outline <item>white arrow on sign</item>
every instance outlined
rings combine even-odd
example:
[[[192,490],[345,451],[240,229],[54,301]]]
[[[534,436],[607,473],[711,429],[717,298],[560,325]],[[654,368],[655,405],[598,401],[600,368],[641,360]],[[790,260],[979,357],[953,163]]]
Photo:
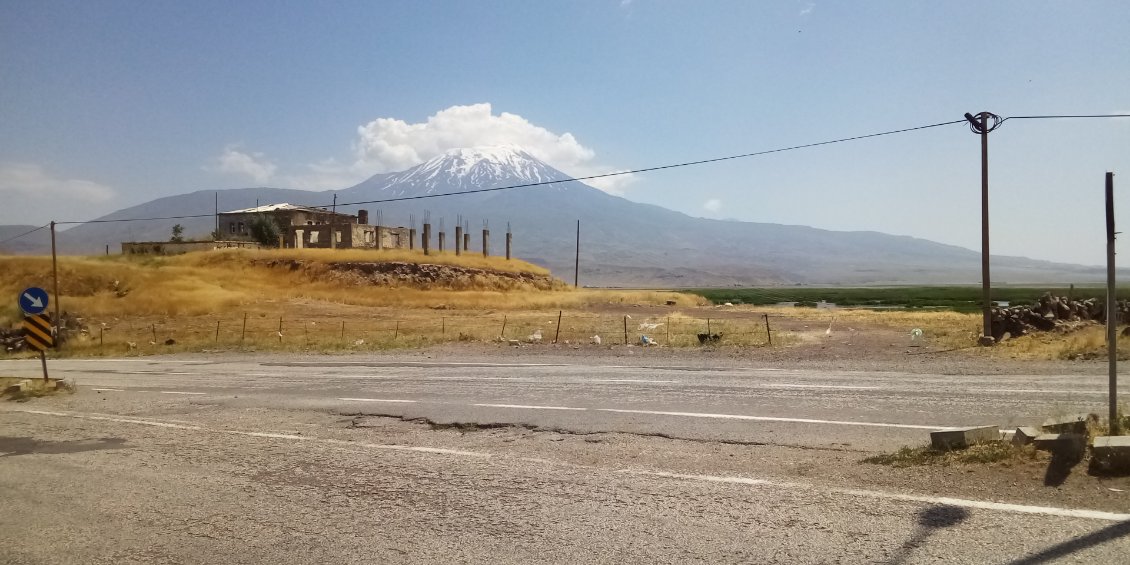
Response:
[[[37,297],[33,296],[29,293],[24,293],[24,298],[28,300],[31,305],[36,308],[42,308],[43,304],[41,300]]]

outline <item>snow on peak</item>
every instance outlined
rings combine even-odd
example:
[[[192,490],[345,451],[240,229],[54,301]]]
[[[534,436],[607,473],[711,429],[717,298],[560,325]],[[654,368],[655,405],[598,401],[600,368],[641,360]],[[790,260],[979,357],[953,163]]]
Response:
[[[532,183],[563,180],[564,175],[551,168],[517,145],[495,145],[452,149],[398,175],[397,181],[427,184],[442,182],[465,186],[491,186],[500,181],[510,182],[517,181]]]

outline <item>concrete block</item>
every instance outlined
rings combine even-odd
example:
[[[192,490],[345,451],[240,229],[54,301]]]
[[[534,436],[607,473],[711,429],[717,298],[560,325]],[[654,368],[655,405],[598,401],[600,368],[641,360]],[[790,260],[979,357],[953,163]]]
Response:
[[[1038,436],[1042,435],[1041,431],[1034,427],[1018,427],[1015,431],[1012,438],[1012,444],[1019,446],[1027,445],[1033,442]]]
[[[981,426],[975,427],[935,431],[930,433],[932,447],[939,449],[947,449],[964,448],[975,443],[999,441],[1000,433],[998,426]]]
[[[1079,434],[1086,433],[1088,422],[1098,422],[1098,416],[1094,414],[1075,414],[1059,417],[1049,418],[1041,426],[1044,431],[1052,434],[1075,433]]]
[[[1104,469],[1109,471],[1130,472],[1130,436],[1099,436],[1094,439],[1092,456],[1095,462]]]

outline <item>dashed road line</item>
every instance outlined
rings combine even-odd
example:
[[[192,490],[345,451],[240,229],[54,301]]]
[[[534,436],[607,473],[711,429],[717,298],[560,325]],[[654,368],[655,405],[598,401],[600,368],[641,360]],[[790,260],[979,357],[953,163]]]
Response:
[[[416,400],[400,399],[386,399],[364,398],[337,398],[342,401],[363,402],[390,403],[417,403],[420,402]]]
[[[794,418],[705,413],[624,409],[598,408],[594,411],[617,413],[674,416],[698,418],[725,419],[756,421],[764,421],[817,424],[899,428],[914,429],[941,430],[950,428],[947,426],[921,425],[848,421]]]
[[[156,391],[162,394],[181,395],[205,395],[208,393],[200,392],[173,391]]]
[[[477,407],[490,407],[499,408],[522,409],[549,410],[574,411],[584,411],[588,410],[587,408],[575,407],[553,406],[531,405],[498,404],[484,403],[476,403],[470,405]]]

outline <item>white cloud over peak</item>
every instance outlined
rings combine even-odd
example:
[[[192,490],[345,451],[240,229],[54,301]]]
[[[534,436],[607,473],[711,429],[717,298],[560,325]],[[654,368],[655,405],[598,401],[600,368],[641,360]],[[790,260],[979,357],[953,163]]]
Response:
[[[116,191],[108,186],[88,180],[64,178],[53,174],[40,165],[29,163],[0,163],[0,198],[12,205],[2,207],[0,214],[0,224],[17,224],[38,223],[47,219],[66,220],[89,217],[92,210],[102,211],[117,195]],[[42,210],[46,212],[43,217],[27,217],[26,210]]]
[[[716,214],[722,209],[722,201],[716,198],[712,198],[705,201],[702,208],[711,213]]]
[[[378,173],[404,170],[456,148],[503,145],[519,146],[537,158],[568,174],[579,177],[617,172],[614,168],[593,163],[595,152],[582,144],[570,133],[557,134],[516,114],[505,112],[495,114],[490,103],[451,106],[430,116],[423,122],[411,123],[396,118],[379,118],[361,126],[357,129],[359,138],[355,145],[356,160],[349,168],[365,177]],[[595,187],[617,195],[623,188],[635,180],[630,174],[585,181]]]
[[[351,186],[375,174],[402,171],[422,163],[451,149],[506,145],[521,147],[535,157],[575,178],[618,172],[624,170],[594,163],[595,152],[582,144],[569,132],[559,134],[532,123],[521,115],[505,112],[495,114],[490,103],[455,105],[439,111],[419,123],[384,116],[357,127],[352,158],[343,160],[330,158],[307,164],[292,172],[278,172],[276,165],[261,153],[244,151],[239,145],[230,145],[208,170],[247,177],[261,184],[269,180],[282,186],[307,189],[336,189]],[[636,180],[633,175],[625,174],[585,181],[589,185],[613,194],[622,194],[624,188]]]
[[[221,173],[246,177],[260,184],[265,184],[274,177],[277,167],[274,163],[267,159],[263,153],[243,151],[239,145],[229,145],[216,160],[214,165],[208,169]]]
[[[357,164],[370,169],[375,173],[404,170],[454,148],[503,145],[516,145],[551,165],[564,167],[589,162],[594,156],[594,151],[580,144],[571,133],[556,134],[543,127],[535,125],[519,115],[505,112],[495,115],[489,102],[463,106],[453,106],[438,112],[419,123],[410,123],[394,118],[379,118],[358,128]]]

